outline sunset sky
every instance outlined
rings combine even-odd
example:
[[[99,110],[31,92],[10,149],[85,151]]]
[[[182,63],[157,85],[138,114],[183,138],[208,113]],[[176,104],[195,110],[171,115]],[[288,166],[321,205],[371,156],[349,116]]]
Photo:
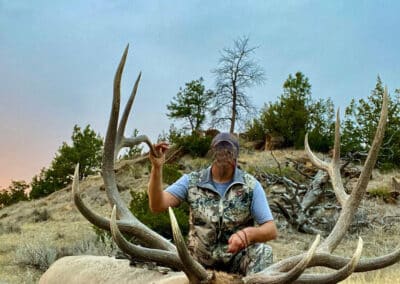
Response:
[[[263,86],[249,90],[253,103],[259,108],[269,101],[274,101],[282,92],[282,85],[288,75],[300,71],[308,77],[312,86],[312,98],[332,98],[336,107],[345,108],[352,98],[366,98],[375,85],[378,74],[391,92],[400,87],[400,72],[399,1],[172,1],[38,1],[0,0],[0,188],[7,187],[12,180],[24,180],[29,183],[32,177],[49,164],[63,141],[69,142],[75,123],[83,127],[89,124],[104,137],[112,96],[112,83],[115,70],[125,46],[130,43],[130,50],[123,78],[122,101],[126,99],[139,71],[144,73],[127,130],[129,135],[136,127],[141,134],[148,134],[153,141],[174,122],[166,117],[167,105],[185,83],[203,77],[206,88],[214,88],[214,78],[210,71],[217,66],[222,48],[232,46],[233,40],[241,36],[250,36],[250,46],[259,46],[254,57],[265,70],[267,80]]]

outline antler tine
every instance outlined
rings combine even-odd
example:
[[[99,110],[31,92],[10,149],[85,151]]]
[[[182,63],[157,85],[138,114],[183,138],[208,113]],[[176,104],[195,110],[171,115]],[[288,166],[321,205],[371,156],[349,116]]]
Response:
[[[101,228],[104,229],[108,230],[109,228],[109,220],[106,219],[101,216],[96,214],[87,207],[84,203],[81,197],[81,193],[79,189],[79,163],[78,163],[75,168],[74,175],[72,183],[72,193],[74,200],[74,202],[81,214],[88,220],[92,223]]]
[[[129,138],[123,138],[120,145],[121,148],[126,147],[131,147],[138,144],[145,143],[147,144],[149,148],[151,153],[155,156],[158,156],[158,153],[155,151],[154,146],[151,142],[149,138],[145,135],[140,135],[140,136]]]
[[[122,251],[135,258],[139,259],[143,261],[153,261],[159,264],[176,269],[177,270],[182,270],[182,265],[181,261],[178,257],[177,253],[169,251],[151,248],[147,248],[143,247],[133,244],[126,240],[120,231],[116,221],[117,209],[115,205],[114,205],[111,216],[111,221],[110,226],[112,235],[114,240],[118,246]]]
[[[365,259],[362,259],[357,266],[355,270],[357,272],[362,272],[375,270],[387,267],[400,261],[400,248],[389,254],[377,257]]]
[[[294,283],[299,284],[313,284],[313,283],[317,284],[322,283],[326,284],[333,283],[331,284],[337,283],[345,279],[351,275],[355,270],[360,259],[363,247],[363,241],[360,236],[357,247],[352,257],[348,263],[338,270],[331,273],[321,274],[304,274],[299,277]]]
[[[310,159],[313,164],[319,168],[327,171],[328,173],[329,171],[329,163],[326,162],[318,158],[312,151],[309,145],[308,138],[308,133],[306,133],[305,138],[304,144],[306,153]]]
[[[183,266],[183,270],[188,277],[191,283],[196,283],[200,282],[204,280],[210,280],[211,276],[207,272],[198,262],[193,259],[189,253],[175,216],[173,211],[170,206],[168,209],[170,218],[173,235],[174,240],[178,251],[179,257],[182,261]]]
[[[331,252],[335,249],[342,239],[350,225],[351,221],[355,214],[367,187],[372,171],[377,159],[380,146],[383,140],[387,120],[388,110],[388,99],[387,88],[385,87],[380,118],[375,135],[372,145],[370,149],[365,163],[355,188],[352,191],[345,205],[341,211],[337,222],[329,235],[321,245],[320,249],[323,251]]]
[[[385,131],[387,121],[388,111],[388,97],[387,86],[384,90],[383,99],[381,113],[380,118],[374,139],[369,152],[365,163],[355,188],[351,194],[351,201],[353,202],[358,201],[357,206],[360,201],[366,190],[372,171],[377,159],[380,147],[382,143]]]
[[[140,72],[136,80],[130,96],[127,102],[122,116],[118,125],[118,127],[116,139],[116,145],[114,153],[114,162],[116,159],[120,149],[122,148],[121,144],[124,137],[123,137],[127,122],[134,100],[136,96],[137,91],[141,76],[141,72]]]
[[[307,268],[315,253],[318,245],[320,241],[320,235],[317,235],[316,238],[306,254],[304,256],[290,271],[283,273],[277,272],[279,273],[274,273],[270,275],[266,274],[264,270],[258,273],[248,276],[243,279],[246,284],[267,283],[291,283],[299,277],[304,271]]]
[[[146,143],[153,155],[157,155],[153,145],[150,140],[146,135],[143,135],[131,138],[124,137],[124,134],[128,118],[137,92],[138,87],[141,77],[141,72],[140,72],[132,90],[130,97],[127,102],[122,116],[119,123],[116,139],[116,145],[114,153],[114,161],[116,161],[119,152],[122,148],[127,147],[131,147],[142,143]]]
[[[355,268],[355,272],[364,272],[383,268],[391,265],[397,263],[400,259],[400,247],[397,250],[389,254],[377,257],[362,259],[359,261]],[[350,258],[333,255],[329,253],[321,252],[316,252],[308,267],[320,266],[329,268],[334,269],[340,269],[350,262]],[[265,272],[271,272],[273,273],[277,271],[283,272],[288,271],[297,263],[303,259],[305,254],[296,255],[282,260],[272,265],[265,270]]]
[[[316,239],[312,245],[316,247],[310,249],[306,256],[302,257],[301,261],[298,261],[297,265],[289,271],[285,273],[281,272],[275,272],[263,277],[264,272],[249,276],[244,279],[246,284],[255,283],[294,283],[301,284],[324,283],[336,283],[345,279],[355,271],[360,260],[363,246],[363,242],[361,238],[359,239],[357,247],[350,261],[340,258],[340,266],[336,267],[331,267],[331,265],[324,265],[319,258],[324,257],[332,258],[332,255],[322,255],[314,254],[318,243]],[[339,269],[335,272],[324,274],[301,274],[305,269],[314,266],[324,266]],[[271,267],[266,271],[277,271]],[[298,271],[294,272],[295,268],[302,266]],[[313,249],[312,255],[309,253]],[[287,277],[290,273],[292,277]]]
[[[333,189],[337,198],[339,202],[343,207],[348,199],[349,195],[345,191],[341,177],[340,168],[341,168],[340,163],[340,112],[338,108],[336,116],[335,131],[334,145],[333,154],[332,160],[330,166],[330,172],[328,172],[330,176]]]
[[[138,221],[132,214],[120,197],[117,186],[114,169],[114,154],[116,147],[117,131],[120,103],[120,88],[121,78],[127,55],[129,46],[129,44],[125,50],[122,57],[116,72],[114,80],[114,90],[113,99],[109,123],[104,144],[103,162],[102,173],[108,198],[111,206],[116,205],[118,209],[118,214],[121,214],[122,218],[133,219],[137,222]],[[132,104],[135,93],[137,89],[137,85],[139,81],[137,80],[136,88],[134,87],[131,97]],[[124,121],[129,114],[125,114]],[[123,132],[124,126],[119,129]],[[131,110],[128,106],[126,110]]]
[[[321,160],[312,152],[308,142],[308,134],[306,134],[305,139],[305,150],[308,156],[314,165],[328,172],[329,176],[330,176],[333,189],[338,200],[341,205],[344,206],[347,200],[349,195],[345,191],[341,178],[340,169],[340,123],[339,108],[336,115],[335,132],[333,155],[333,157],[330,163]]]
[[[114,153],[116,145],[116,141],[120,101],[120,86],[122,73],[126,60],[129,44],[124,52],[114,78],[114,89],[112,107],[110,118],[104,145],[103,161],[102,174],[108,198],[111,206],[116,206],[118,210],[117,213],[121,215],[121,220],[127,220],[131,224],[132,230],[142,230],[141,234],[152,240],[151,243],[155,243],[157,248],[163,248],[175,252],[176,250],[175,246],[160,235],[141,223],[130,211],[122,200],[118,191],[114,169]],[[131,94],[131,98],[132,104],[139,81],[140,75]],[[131,107],[126,107],[126,113],[130,108]],[[128,115],[127,113],[123,119],[126,119]],[[120,128],[123,133],[124,126]]]
[[[118,191],[115,177],[114,168],[114,153],[116,145],[115,146],[117,131],[118,121],[120,105],[120,86],[122,74],[126,60],[127,55],[129,46],[128,44],[124,52],[119,64],[114,78],[113,97],[111,112],[107,131],[104,144],[103,161],[102,172],[108,199],[111,205],[112,206],[117,205],[119,212],[122,216],[127,217],[132,215],[121,199]]]

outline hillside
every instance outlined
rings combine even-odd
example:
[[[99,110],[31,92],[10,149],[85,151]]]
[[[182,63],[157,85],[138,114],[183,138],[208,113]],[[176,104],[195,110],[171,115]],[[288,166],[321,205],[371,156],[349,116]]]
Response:
[[[97,241],[95,232],[89,222],[82,217],[71,200],[71,189],[68,187],[40,200],[22,202],[0,210],[0,283],[36,283],[42,272],[36,267],[32,267],[33,259],[38,259],[41,253],[51,258],[57,255],[80,254],[110,254],[112,248]],[[400,245],[400,204],[388,204],[379,199],[366,198],[362,203],[360,211],[364,214],[368,214],[369,225],[360,228],[357,232],[348,235],[335,253],[348,256],[355,248],[358,236],[362,236],[364,240],[364,246],[363,257],[383,255],[389,252]],[[280,234],[277,240],[271,242],[275,255],[275,260],[306,250],[314,237],[310,235],[302,234],[294,231],[286,225],[283,219],[277,218]],[[122,161],[117,166],[117,180],[124,190],[120,193],[125,201],[129,202],[130,197],[129,190],[145,190],[148,182],[148,167],[134,164],[130,161]],[[105,193],[101,188],[103,181],[99,175],[89,177],[82,181],[80,186],[84,193],[84,200],[95,211],[108,217],[111,212]],[[362,283],[395,282],[399,277],[400,263],[383,270],[355,275],[348,279],[344,283]],[[276,167],[276,162],[270,153],[247,151],[242,153],[239,162],[243,168],[252,167]],[[368,188],[372,189],[381,186],[390,186],[390,181],[392,176],[400,177],[400,172],[383,174],[375,172]],[[202,167],[209,162],[203,159],[192,159],[185,157],[180,162],[186,170]],[[287,157],[298,157],[303,155],[303,151],[274,151],[274,157],[283,164]]]

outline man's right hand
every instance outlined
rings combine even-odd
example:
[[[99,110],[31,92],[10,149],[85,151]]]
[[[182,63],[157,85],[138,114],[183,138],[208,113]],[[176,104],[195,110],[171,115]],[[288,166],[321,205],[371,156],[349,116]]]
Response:
[[[157,157],[150,152],[149,154],[149,158],[153,166],[158,168],[162,167],[165,162],[165,153],[169,148],[169,144],[166,142],[161,142],[154,145],[154,146],[157,156]]]

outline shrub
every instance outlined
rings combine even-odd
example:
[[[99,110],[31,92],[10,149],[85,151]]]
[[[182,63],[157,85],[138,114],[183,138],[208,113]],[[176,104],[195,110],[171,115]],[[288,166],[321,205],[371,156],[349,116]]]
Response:
[[[68,247],[63,249],[63,256],[59,250],[58,258],[68,255],[114,255],[118,249],[116,245],[113,241],[110,232],[103,230],[97,228],[98,231],[102,233],[106,237],[101,240],[98,236],[95,238],[91,237],[89,238],[85,238],[79,241],[74,243]]]
[[[42,210],[35,209],[33,210],[32,215],[33,220],[35,223],[39,222],[43,222],[49,220],[51,217],[49,212],[46,208]]]
[[[195,132],[190,135],[183,135],[179,134],[175,135],[170,135],[170,139],[172,143],[178,145],[178,146],[183,148],[184,152],[189,154],[194,157],[205,157],[209,150],[212,138],[211,136],[201,136]]]
[[[137,179],[141,178],[144,172],[143,166],[139,164],[134,164],[129,167],[129,176],[133,176],[136,180]]]
[[[1,222],[0,224],[0,235],[2,234],[19,233],[17,234],[21,233],[21,227],[15,223],[10,223],[12,224],[3,225]]]
[[[47,270],[52,263],[57,259],[57,249],[48,245],[48,242],[44,241],[35,242],[25,243],[19,246],[16,251],[15,258],[15,262],[20,265],[25,266],[29,266],[37,269],[41,271]]]
[[[92,255],[111,255],[115,253],[117,248],[113,243],[110,237],[101,241],[99,239],[93,238],[93,235],[88,237],[85,237],[81,240],[64,247],[57,247],[51,244],[49,239],[43,238],[24,243],[16,250],[14,262],[20,266],[25,267],[27,266],[43,271],[47,270],[52,263],[61,257],[73,255],[83,255],[87,254]],[[98,231],[106,232],[97,228]]]
[[[390,190],[388,187],[382,186],[380,187],[378,187],[370,189],[367,192],[369,196],[384,200],[389,199],[391,195]]]
[[[130,209],[135,216],[143,223],[153,230],[167,238],[171,239],[173,237],[168,212],[160,213],[152,213],[149,208],[148,203],[148,197],[146,192],[135,192],[131,191],[132,199],[130,205]],[[187,235],[189,228],[188,217],[189,213],[189,209],[188,204],[184,203],[178,208],[174,209],[174,212],[183,235]]]
[[[114,242],[112,237],[111,232],[101,229],[93,225],[92,224],[92,229],[93,229],[96,235],[96,242],[98,245],[100,247],[109,254],[118,250],[118,248]]]
[[[245,169],[248,172],[253,175],[257,176],[261,173],[265,173],[277,175],[282,177],[286,177],[290,179],[294,180],[297,182],[305,182],[306,180],[305,176],[302,175],[292,167],[288,166],[281,167],[280,170],[278,167],[274,167],[266,166],[264,167],[248,165]]]

